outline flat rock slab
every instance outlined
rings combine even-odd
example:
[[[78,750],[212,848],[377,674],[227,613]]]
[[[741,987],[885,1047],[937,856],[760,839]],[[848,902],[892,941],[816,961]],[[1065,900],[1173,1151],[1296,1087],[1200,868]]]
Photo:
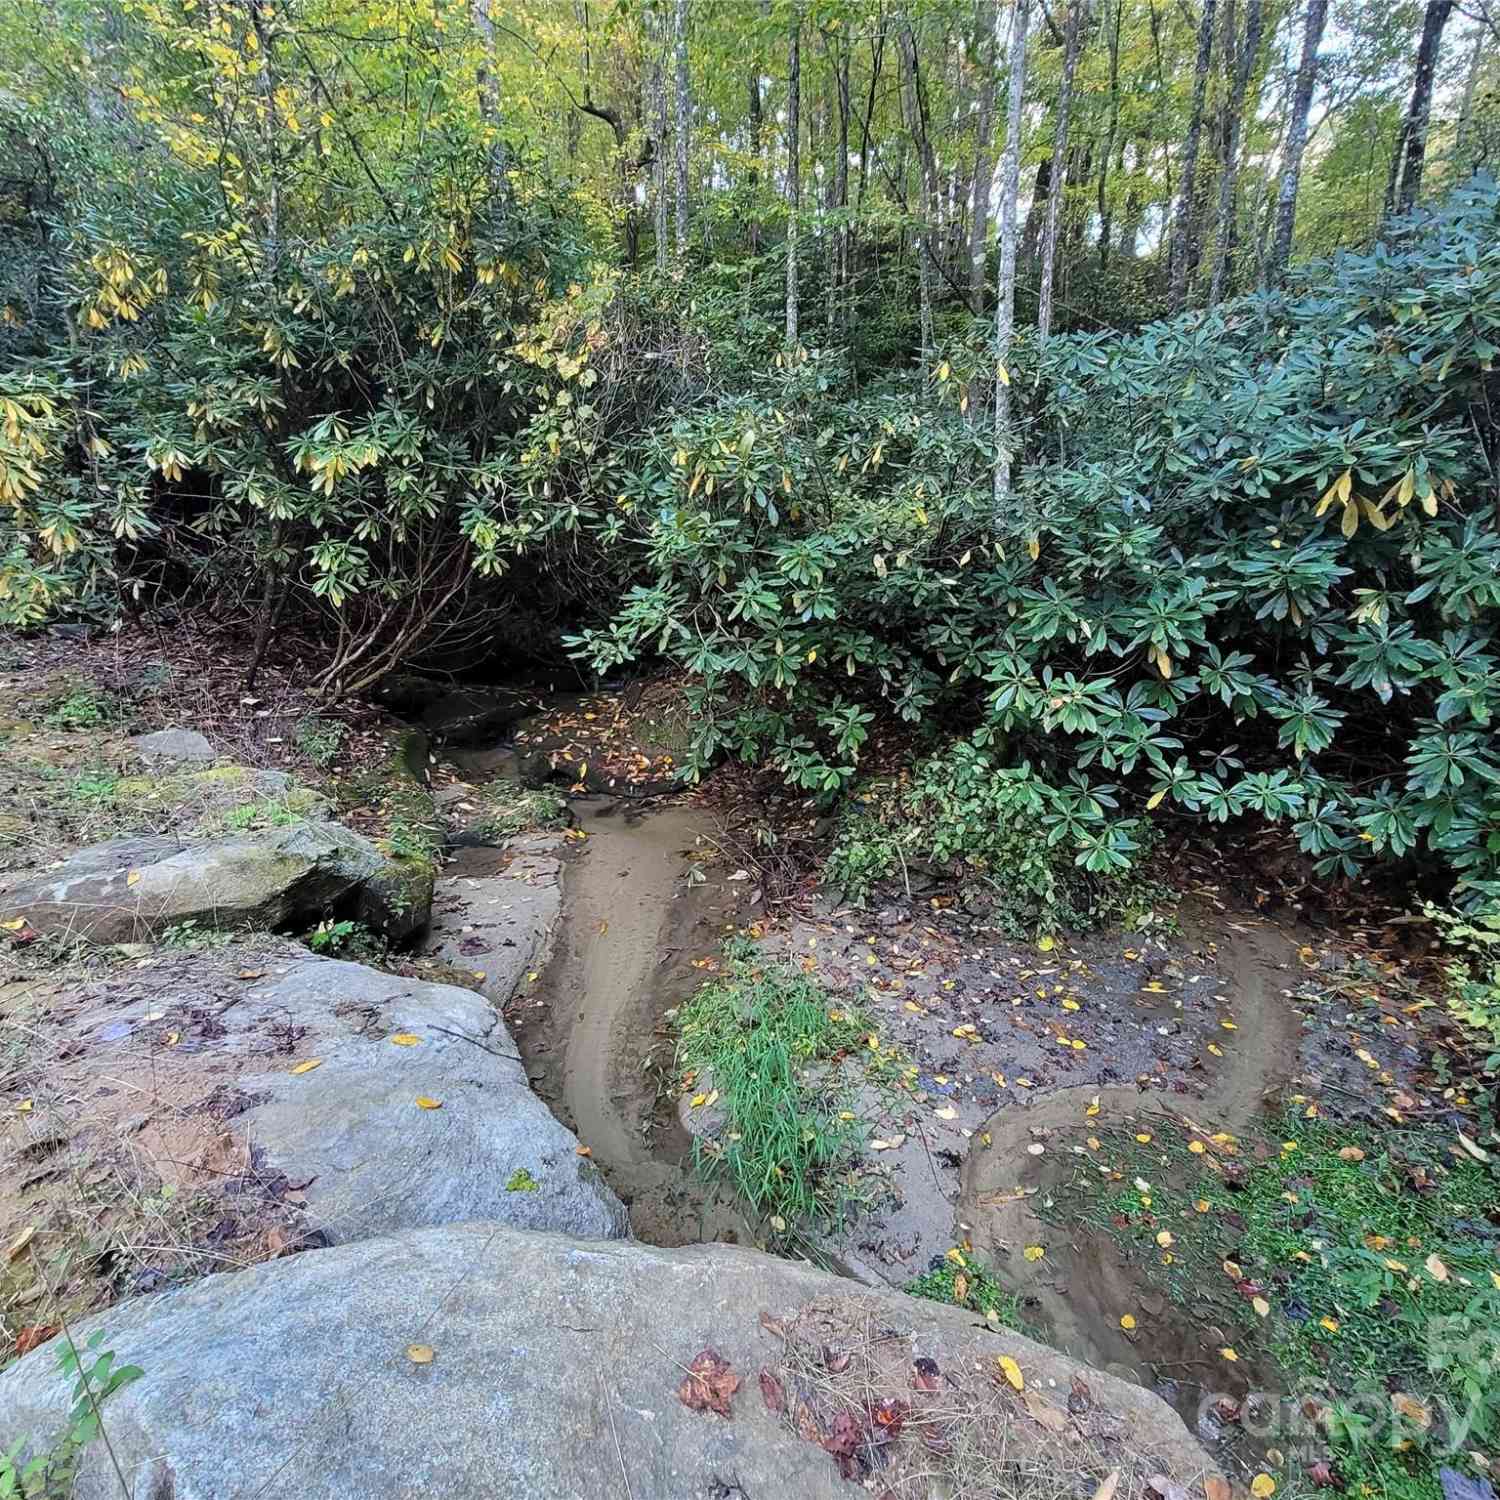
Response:
[[[527,835],[510,841],[504,850],[485,848],[463,850],[437,881],[425,953],[458,970],[497,1006],[504,1006],[529,973],[537,972],[546,964],[561,911],[561,834]]]
[[[36,932],[105,943],[140,942],[189,921],[202,927],[281,928],[302,917],[313,921],[347,898],[398,938],[425,923],[427,893],[369,840],[335,823],[303,822],[261,833],[191,843],[168,835],[123,838],[77,851],[51,870],[22,880],[0,895],[0,918],[21,919]]]
[[[290,959],[241,970],[235,958],[163,964],[100,996],[73,1021],[77,1056],[69,1086],[75,1120],[95,1111],[103,1118],[128,1083],[127,1107],[149,1117],[140,1137],[148,1147],[165,1128],[182,1142],[185,1121],[200,1119],[215,1163],[232,1162],[276,1189],[278,1201],[299,1205],[309,1233],[336,1244],[405,1229],[481,1219],[605,1238],[626,1233],[626,1214],[591,1162],[577,1155],[577,1141],[532,1093],[505,1024],[485,999],[465,989],[395,976],[354,963],[314,957],[289,946]]]
[[[961,1311],[886,1293],[864,1295],[830,1274],[723,1244],[664,1251],[632,1242],[589,1243],[475,1223],[319,1250],[122,1305],[74,1329],[145,1372],[104,1407],[111,1448],[134,1495],[190,1500],[246,1500],[270,1494],[337,1500],[416,1496],[548,1500],[627,1494],[642,1500],[837,1500],[872,1492],[912,1498],[952,1493],[955,1453],[989,1493],[1088,1496],[1116,1468],[1118,1500],[1145,1500],[1148,1475],[1166,1473],[1201,1500],[1207,1463],[1178,1418],[1160,1399],[1015,1335],[990,1333]],[[42,1437],[58,1429],[71,1403],[71,1380],[58,1373],[56,1351],[44,1347],[0,1374],[5,1431]],[[684,1404],[678,1389],[706,1349],[729,1367],[718,1383],[728,1416]],[[77,1500],[117,1500],[119,1485],[101,1443],[84,1453]],[[875,1443],[871,1392],[902,1417]],[[1025,1393],[999,1379],[998,1355],[1015,1360]],[[831,1449],[844,1448],[846,1479]]]
[[[179,728],[172,728],[132,737],[127,743],[141,756],[155,761],[187,763],[211,763],[216,757],[216,752],[208,739],[198,731]]]

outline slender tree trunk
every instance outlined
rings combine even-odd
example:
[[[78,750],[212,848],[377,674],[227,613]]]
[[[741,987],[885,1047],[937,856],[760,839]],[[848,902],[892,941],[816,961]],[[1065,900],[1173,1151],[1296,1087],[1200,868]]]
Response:
[[[919,297],[920,359],[925,374],[932,353],[933,341],[932,278],[935,256],[933,219],[936,205],[935,161],[929,136],[925,98],[920,74],[916,40],[908,16],[900,17],[898,39],[904,58],[904,89],[910,132],[916,147],[918,178],[919,223],[916,239]]]
[[[1015,0],[1009,51],[1009,78],[1006,139],[1002,159],[1000,245],[995,322],[996,379],[994,411],[995,465],[993,476],[993,520],[998,528],[1010,499],[1013,437],[1011,427],[1010,378],[1007,366],[1014,329],[1018,194],[1030,0]]]
[[[651,68],[652,108],[655,116],[656,148],[653,170],[655,262],[658,273],[666,273],[669,257],[669,128],[667,94],[663,54],[663,40],[652,18],[654,12],[648,7],[645,11],[653,57]]]
[[[1475,27],[1469,64],[1466,71],[1456,131],[1456,139],[1460,154],[1468,144],[1474,104],[1481,67],[1482,55],[1487,34],[1483,23]],[[1477,169],[1479,153],[1475,150],[1471,170]]]
[[[1195,196],[1197,162],[1202,134],[1205,99],[1214,38],[1215,0],[1203,0],[1189,125],[1184,147],[1183,160],[1169,253],[1169,310],[1174,313],[1180,310],[1186,297]],[[1309,0],[1313,5],[1326,5],[1326,0]]]
[[[1278,190],[1275,228],[1266,269],[1267,285],[1277,285],[1284,276],[1290,258],[1302,161],[1306,145],[1308,116],[1316,80],[1317,56],[1327,16],[1327,0],[1307,0],[1307,10],[1300,61],[1295,83]]]
[[[1236,189],[1243,128],[1245,101],[1259,51],[1263,22],[1262,0],[1248,0],[1244,34],[1241,44],[1229,102],[1215,236],[1215,260],[1210,283],[1209,301],[1216,304],[1231,286],[1233,257],[1237,238],[1237,208]]]
[[[1116,0],[1112,27],[1109,32],[1110,78],[1110,102],[1105,144],[1101,156],[1097,200],[1099,223],[1099,265],[1101,277],[1107,274],[1112,245],[1113,213],[1108,196],[1108,182],[1119,132],[1120,110],[1120,43],[1123,18],[1124,0]]]
[[[845,302],[849,268],[849,250],[850,232],[848,221],[849,194],[848,190],[849,134],[851,110],[850,85],[850,42],[841,36],[837,42],[837,64],[835,72],[838,118],[837,149],[833,185],[833,207],[835,212],[833,268],[828,295],[828,325],[831,333],[842,337],[845,327]]]
[[[751,157],[757,165],[750,169],[748,180],[757,197],[761,179],[760,164],[763,149],[762,130],[761,71],[758,57],[749,71],[747,82],[748,113]],[[758,256],[760,249],[761,222],[757,206],[752,205],[749,227],[749,234],[751,253]]]
[[[1386,213],[1405,214],[1413,208],[1420,194],[1423,175],[1434,78],[1443,32],[1454,7],[1454,0],[1427,0],[1416,65],[1412,96],[1406,114],[1396,152],[1397,165],[1393,165],[1394,193],[1388,195]]]
[[[990,198],[993,187],[993,120],[996,95],[998,50],[997,9],[994,0],[979,0],[976,12],[976,61],[982,72],[977,104],[975,164],[972,190],[973,202],[969,241],[969,301],[975,315],[982,314],[985,294]]]
[[[689,0],[676,0],[673,33],[675,58],[674,119],[676,192],[675,249],[679,264],[685,259],[688,241],[689,213],[689,154],[692,108],[687,35]]]
[[[1037,320],[1039,341],[1044,343],[1049,336],[1053,307],[1053,292],[1059,218],[1067,174],[1067,153],[1073,83],[1082,40],[1085,0],[1071,0],[1068,11],[1063,69],[1056,103],[1052,161],[1042,246]]]
[[[795,348],[799,335],[798,232],[801,203],[800,180],[800,37],[802,20],[800,8],[794,11],[788,51],[788,98],[786,114],[787,148],[788,159],[786,193],[788,210],[787,231],[785,326],[787,344]]]

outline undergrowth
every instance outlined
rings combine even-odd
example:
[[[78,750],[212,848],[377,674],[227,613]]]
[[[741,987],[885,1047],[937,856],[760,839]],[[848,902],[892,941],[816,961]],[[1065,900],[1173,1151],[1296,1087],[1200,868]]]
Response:
[[[923,1274],[912,1279],[902,1288],[910,1295],[937,1302],[975,1310],[985,1317],[990,1326],[1024,1332],[1019,1301],[1014,1294],[1006,1290],[994,1274],[970,1255],[955,1248]]]
[[[837,1220],[847,1201],[841,1178],[858,1142],[860,1131],[833,1077],[836,1060],[862,1046],[863,1029],[857,1015],[836,1005],[818,983],[784,964],[765,961],[749,942],[737,941],[727,946],[724,970],[681,1008],[676,1065],[694,1095],[694,1107],[722,1110],[723,1130],[695,1140],[695,1163],[704,1177],[728,1182],[779,1239],[817,1223]]]
[[[1500,1188],[1494,1165],[1470,1158],[1440,1130],[1373,1131],[1337,1125],[1291,1110],[1269,1127],[1280,1137],[1260,1144],[1161,1129],[1140,1136],[1104,1131],[1090,1138],[1089,1165],[1045,1212],[1061,1224],[1082,1218],[1104,1229],[1145,1275],[1177,1304],[1201,1313],[1207,1300],[1232,1349],[1272,1360],[1312,1425],[1312,1464],[1322,1461],[1350,1494],[1408,1500],[1440,1500],[1439,1466],[1468,1467],[1468,1454],[1491,1447],[1500,1435]],[[1287,1476],[1294,1488],[1306,1482],[1300,1468]]]

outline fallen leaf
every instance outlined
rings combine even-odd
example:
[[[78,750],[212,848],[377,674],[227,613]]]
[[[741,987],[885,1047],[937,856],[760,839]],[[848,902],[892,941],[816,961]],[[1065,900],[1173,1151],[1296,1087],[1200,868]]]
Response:
[[[290,1071],[293,1076],[307,1073],[321,1066],[321,1059],[314,1058],[306,1060],[294,1066]]]
[[[1121,1328],[1128,1332],[1133,1330],[1137,1327],[1137,1322],[1134,1316],[1128,1313],[1121,1316],[1119,1323]]]
[[[1260,1472],[1255,1475],[1251,1482],[1250,1491],[1255,1500],[1266,1500],[1275,1493],[1277,1487],[1274,1479],[1268,1473]]]
[[[1460,1131],[1457,1136],[1461,1148],[1474,1159],[1482,1163],[1490,1161],[1490,1154],[1478,1145],[1464,1133]]]
[[[7,1260],[15,1260],[28,1248],[35,1236],[35,1226],[28,1226],[23,1228],[7,1249]]]
[[[1343,1488],[1343,1480],[1328,1460],[1324,1459],[1308,1465],[1306,1471],[1309,1479],[1318,1487]]]
[[[1191,1140],[1188,1149],[1194,1154],[1204,1154],[1206,1150],[1205,1144],[1200,1140]]]
[[[237,973],[236,978],[240,980],[247,981],[264,977],[266,971],[263,969],[244,969]]]
[[[410,1362],[420,1365],[426,1365],[433,1362],[435,1355],[434,1349],[430,1346],[422,1344],[410,1344],[405,1351]]]
[[[442,1108],[442,1101],[423,1095],[425,1096],[418,1096],[415,1102],[420,1109],[427,1110],[436,1110]]]
[[[1024,1403],[1031,1417],[1054,1434],[1059,1434],[1068,1430],[1070,1424],[1066,1413],[1060,1408],[1047,1401],[1037,1392],[1028,1390],[1024,1394]]]
[[[55,1337],[60,1330],[60,1325],[28,1325],[19,1329],[16,1336],[15,1349],[17,1356],[24,1355]]]
[[[1320,1326],[1326,1331],[1330,1333],[1338,1333],[1340,1326],[1337,1320],[1329,1316],[1325,1316],[1320,1319]]]
[[[785,1393],[781,1381],[763,1366],[759,1372],[759,1382],[764,1402],[768,1410],[776,1414],[784,1413],[786,1406]]]
[[[1206,1500],[1231,1500],[1232,1493],[1230,1484],[1221,1476],[1217,1474],[1211,1474],[1205,1477],[1204,1486]]]
[[[575,1148],[575,1155],[586,1158],[593,1156],[591,1148],[585,1145],[581,1145]]]
[[[127,875],[126,881],[127,885],[132,887],[139,883],[142,877],[142,872],[138,869],[130,871]]]
[[[1050,952],[1054,950],[1056,945],[1054,938],[1050,936],[1044,936],[1037,941],[1037,948],[1042,952]]]
[[[26,918],[23,916],[0,923],[0,927],[7,931],[19,931],[25,926]]]
[[[913,1368],[912,1384],[914,1389],[925,1391],[935,1391],[941,1388],[941,1372],[935,1361],[929,1357],[918,1357],[914,1363]]]
[[[965,1275],[959,1274],[954,1277],[953,1290],[953,1300],[956,1304],[961,1306],[966,1299],[969,1287],[968,1279]]]
[[[1257,1296],[1252,1299],[1252,1307],[1259,1316],[1263,1318],[1269,1315],[1271,1310],[1270,1305],[1263,1297]]]
[[[1147,1481],[1148,1487],[1164,1500],[1188,1500],[1186,1487],[1162,1474],[1156,1474],[1149,1477]]]
[[[1113,1500],[1120,1478],[1120,1469],[1112,1470],[1097,1486],[1091,1500]],[[1217,1497],[1210,1496],[1210,1500],[1217,1500]],[[1223,1500],[1228,1500],[1227,1495]]]
[[[726,1417],[730,1416],[730,1401],[740,1382],[727,1361],[713,1348],[705,1348],[688,1365],[687,1374],[677,1390],[678,1399],[692,1411],[712,1411]]]
[[[1038,1245],[1030,1245],[1023,1248],[1024,1259],[1029,1262],[1038,1262],[1045,1256],[1045,1247]]]
[[[1239,1357],[1236,1351],[1230,1346],[1223,1346],[1219,1351],[1221,1355],[1226,1361],[1233,1362],[1237,1362]]]
[[[1156,1244],[1162,1248],[1170,1248],[1174,1243],[1174,1237],[1169,1230],[1161,1230],[1156,1236]]]
[[[872,1139],[869,1143],[871,1149],[877,1151],[897,1149],[903,1144],[905,1139],[904,1135],[899,1134],[889,1138],[880,1138]]]
[[[1341,1148],[1337,1154],[1339,1159],[1350,1162],[1358,1162],[1364,1160],[1365,1154],[1361,1148],[1352,1145]]]
[[[403,1047],[409,1047],[421,1044],[421,1037],[411,1033],[397,1033],[391,1035],[388,1039],[392,1044]]]
[[[1019,1366],[1015,1359],[1008,1355],[997,1356],[997,1361],[1002,1377],[1017,1391],[1024,1391],[1025,1383],[1024,1378]]]
[[[1448,1280],[1449,1273],[1446,1265],[1437,1254],[1433,1253],[1428,1256],[1424,1263],[1424,1267],[1432,1278],[1440,1283]]]
[[[1394,1411],[1424,1430],[1430,1427],[1432,1422],[1432,1413],[1429,1407],[1412,1396],[1399,1391],[1391,1393],[1390,1404]]]

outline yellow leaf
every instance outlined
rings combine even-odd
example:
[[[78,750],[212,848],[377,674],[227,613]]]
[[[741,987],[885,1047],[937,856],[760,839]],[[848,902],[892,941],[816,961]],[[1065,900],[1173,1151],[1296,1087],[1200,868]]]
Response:
[[[406,1352],[408,1360],[414,1364],[423,1365],[433,1363],[435,1352],[431,1346],[420,1344],[412,1344],[407,1347]]]
[[[1146,804],[1147,810],[1153,810],[1159,806],[1167,795],[1168,787],[1163,787],[1153,794],[1148,800]]]
[[[141,871],[137,869],[129,872],[127,876],[127,886],[133,886],[139,883],[142,877]]]
[[[1226,1361],[1233,1362],[1237,1362],[1239,1357],[1236,1351],[1231,1346],[1223,1346],[1219,1351],[1221,1355]]]
[[[292,1075],[298,1075],[308,1073],[321,1065],[321,1059],[314,1058],[306,1060],[294,1066],[290,1071]]]
[[[28,1098],[19,1101],[15,1106],[15,1112],[22,1113],[30,1113],[33,1109],[33,1101]]]
[[[1029,1262],[1038,1262],[1045,1256],[1045,1248],[1040,1245],[1030,1245],[1023,1248],[1024,1259]]]
[[[1345,538],[1352,538],[1358,528],[1359,509],[1353,504],[1345,504],[1340,527],[1342,534]]]
[[[1092,1117],[1097,1116],[1100,1112],[1100,1102],[1099,1095],[1096,1094],[1091,1100],[1085,1111],[1086,1117]]]
[[[1025,1383],[1024,1378],[1019,1366],[1014,1358],[1008,1355],[998,1356],[998,1364],[1005,1379],[1015,1390],[1020,1391],[1024,1389]]]
[[[1164,1249],[1172,1246],[1174,1242],[1174,1238],[1170,1231],[1166,1230],[1157,1232],[1156,1239],[1158,1246]]]
[[[1277,1487],[1274,1479],[1268,1473],[1260,1472],[1255,1475],[1250,1486],[1251,1494],[1258,1500],[1267,1500],[1274,1494]]]
[[[9,931],[18,931],[24,927],[26,919],[22,916],[2,923],[0,923],[0,928]]]
[[[1340,1326],[1338,1321],[1329,1316],[1325,1316],[1320,1319],[1320,1326],[1326,1331],[1330,1333],[1338,1333]]]
[[[706,1093],[698,1093],[691,1098],[689,1107],[695,1109],[704,1106],[707,1102],[708,1097]]]
[[[1010,384],[1010,376],[1006,366],[1002,363],[997,363],[996,373],[1001,384],[1008,387]]]
[[[1042,952],[1050,952],[1054,950],[1056,945],[1055,940],[1052,936],[1044,936],[1038,940],[1037,945],[1038,950]]]
[[[1270,1312],[1270,1305],[1264,1298],[1257,1296],[1252,1299],[1252,1306],[1254,1310],[1259,1316],[1263,1318],[1268,1316]]]
[[[1194,1140],[1189,1143],[1188,1149],[1194,1154],[1204,1154],[1206,1147],[1202,1141],[1198,1140]]]
[[[1040,542],[1038,537],[1031,537],[1027,543],[1027,548],[1028,554],[1032,560],[1038,560],[1040,551]]]
[[[1194,1205],[1195,1211],[1201,1214],[1205,1214],[1209,1212],[1211,1208],[1211,1203],[1205,1199],[1198,1199]]]
[[[1152,1140],[1152,1136],[1150,1132],[1142,1132],[1136,1134],[1135,1138],[1138,1143],[1147,1144]]]
[[[420,1109],[427,1110],[436,1110],[442,1107],[442,1101],[423,1095],[425,1096],[418,1096],[415,1102]]]
[[[388,1039],[392,1044],[404,1047],[420,1045],[421,1041],[420,1037],[411,1033],[397,1033],[391,1035]]]
[[[1135,1317],[1128,1313],[1120,1317],[1119,1321],[1120,1327],[1126,1331],[1131,1331],[1135,1329],[1137,1325]]]

